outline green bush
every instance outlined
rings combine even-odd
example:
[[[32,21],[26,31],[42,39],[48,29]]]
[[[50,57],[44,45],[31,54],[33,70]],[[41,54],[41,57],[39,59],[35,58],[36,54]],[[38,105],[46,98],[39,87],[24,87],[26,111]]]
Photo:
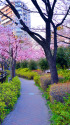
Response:
[[[64,68],[68,68],[70,64],[70,60],[68,56],[69,56],[69,51],[67,51],[67,48],[59,47],[61,48],[58,48],[57,52],[57,56],[56,60],[57,68],[61,68],[60,67],[64,69]]]
[[[64,69],[60,69],[59,71],[58,69],[58,75],[61,77],[63,77],[63,79],[60,79],[59,82],[66,83],[64,82],[69,82],[70,80],[70,70],[66,69],[62,70]]]
[[[37,69],[37,65],[36,61],[32,60],[30,61],[28,66],[30,70],[36,70]]]
[[[34,76],[34,77],[33,81],[34,80],[36,85],[40,86],[40,75],[38,75]]]
[[[54,101],[54,104],[53,104],[49,102],[48,103],[52,111],[52,115],[51,119],[52,125],[70,125],[70,96],[69,94],[68,99],[63,99],[66,101],[63,103]]]
[[[28,68],[28,61],[27,60],[23,60],[25,61],[21,62],[20,66],[21,64],[21,68]]]
[[[67,67],[70,68],[70,46],[66,48],[65,49],[65,57],[67,61]]]
[[[41,58],[39,61],[39,65],[41,70],[45,70],[49,68],[48,63],[46,59],[47,58]]]
[[[31,71],[27,68],[22,68],[24,69],[17,69],[16,72],[17,75],[23,78],[31,79],[35,78],[33,77],[35,76],[39,73]]]
[[[13,109],[15,103],[16,103],[18,96],[19,98],[20,92],[20,79],[19,81],[18,77],[15,77],[12,79],[13,80],[8,83],[4,82],[6,83],[0,84],[0,124],[2,122],[5,117],[8,112],[9,114],[9,111]]]
[[[7,111],[6,107],[5,102],[2,102],[0,98],[0,124],[2,122],[6,115],[6,111]],[[1,98],[1,94],[0,96]]]
[[[19,69],[20,67],[20,62],[17,62],[16,65],[16,69]]]

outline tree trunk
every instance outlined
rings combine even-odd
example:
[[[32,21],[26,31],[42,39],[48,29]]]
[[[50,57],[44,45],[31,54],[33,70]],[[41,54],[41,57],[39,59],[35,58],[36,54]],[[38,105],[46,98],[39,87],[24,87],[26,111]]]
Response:
[[[55,43],[55,56],[52,55],[51,53],[51,50],[50,50],[50,43],[51,43],[51,30],[50,29],[52,29],[50,28],[50,22],[48,22],[46,23],[46,44],[42,46],[44,50],[45,53],[45,56],[46,56],[50,68],[50,72],[51,72],[51,84],[53,84],[58,82],[58,74],[57,74],[57,69],[56,69],[56,53],[57,53],[57,48]],[[56,38],[57,41],[57,37],[54,37],[54,40]],[[57,42],[55,41],[55,42]],[[56,35],[56,34],[55,34]]]
[[[51,84],[57,83],[58,81],[58,76],[56,66],[56,62],[53,57],[50,56],[50,53],[48,56],[46,55],[47,60],[50,68],[51,76]]]
[[[10,64],[10,69],[11,81],[14,76],[15,78],[15,73],[16,61],[13,57],[13,49],[11,47],[11,51]]]
[[[15,76],[15,73],[16,61],[17,60],[13,59],[12,70],[12,78],[16,77]]]
[[[51,84],[57,83],[58,81],[58,76],[56,66],[56,62],[53,60],[51,60],[51,62],[49,64],[51,75]]]

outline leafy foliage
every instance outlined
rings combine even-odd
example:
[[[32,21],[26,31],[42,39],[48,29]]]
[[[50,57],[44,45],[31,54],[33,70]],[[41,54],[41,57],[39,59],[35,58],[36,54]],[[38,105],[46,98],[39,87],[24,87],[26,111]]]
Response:
[[[66,69],[64,70],[60,69],[59,71],[58,69],[58,74],[60,77],[64,77],[63,78],[62,80],[61,78],[59,82],[66,83],[64,82],[69,82],[70,80],[70,70]]]
[[[13,80],[8,83],[6,83],[6,82],[2,84],[0,82],[0,124],[2,122],[5,117],[9,112],[9,111],[13,109],[15,103],[16,103],[18,96],[19,98],[20,92],[20,79],[19,81],[18,77],[15,77],[12,79]]]
[[[32,60],[30,61],[28,66],[30,70],[36,70],[37,69],[37,65],[36,61]]]
[[[20,67],[20,62],[17,62],[16,65],[16,69],[19,69]]]
[[[53,104],[50,102],[48,102],[49,105],[51,109],[53,114],[51,118],[51,120],[52,124],[50,125],[58,125],[56,124],[61,125],[70,125],[70,96],[69,94],[68,99],[63,99],[66,101],[63,103],[54,101],[54,104]]]
[[[35,77],[34,75],[34,80],[36,85],[40,86],[40,75],[36,75]]]
[[[21,68],[28,68],[28,61],[27,60],[23,60],[25,61],[21,62],[20,66],[21,64]]]
[[[41,58],[39,61],[39,65],[41,69],[41,70],[45,70],[49,68],[47,60],[45,58]]]
[[[29,79],[33,79],[34,77],[35,76],[39,74],[36,72],[31,71],[27,68],[22,68],[24,69],[18,69],[16,70],[16,74],[21,77]]]
[[[58,48],[57,52],[57,56],[56,61],[58,69],[59,68],[66,68],[70,67],[70,57],[69,59],[70,55],[70,51],[69,48],[65,48],[61,47],[59,48]]]

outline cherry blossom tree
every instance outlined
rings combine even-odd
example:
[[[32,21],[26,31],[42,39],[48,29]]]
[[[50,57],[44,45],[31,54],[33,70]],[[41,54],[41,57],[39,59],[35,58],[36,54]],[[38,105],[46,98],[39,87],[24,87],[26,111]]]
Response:
[[[11,80],[15,75],[15,71],[16,61],[30,60],[34,59],[32,60],[37,60],[41,58],[45,57],[45,55],[43,50],[40,46],[39,49],[34,48],[32,43],[27,39],[22,39],[24,40],[17,38],[17,40],[12,32],[12,31],[9,27],[5,27],[1,25],[0,26],[0,55],[4,58],[10,61],[10,68]]]
[[[19,46],[20,42],[19,44],[19,39],[16,39],[14,35],[9,27],[5,27],[1,25],[0,26],[0,55],[5,58],[8,59],[10,59],[10,65],[11,79],[15,76],[15,68],[17,55],[17,51],[18,47],[21,48]]]

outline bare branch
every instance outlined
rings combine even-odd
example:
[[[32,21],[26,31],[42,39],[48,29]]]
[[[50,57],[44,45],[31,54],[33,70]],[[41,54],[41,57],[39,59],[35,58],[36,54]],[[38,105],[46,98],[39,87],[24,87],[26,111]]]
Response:
[[[54,10],[55,5],[57,1],[57,0],[54,0],[52,7],[52,13]]]
[[[58,43],[62,42],[68,44],[70,44],[69,42],[61,41],[60,42],[56,42]]]
[[[38,4],[36,0],[31,0],[34,5],[38,11],[40,15],[46,23],[47,19],[44,15]]]
[[[49,9],[50,11],[51,9],[50,1],[48,0],[47,1],[46,3],[49,3],[47,4]]]
[[[66,18],[69,12],[70,8],[70,6],[67,12],[64,17],[60,23],[56,25],[56,27],[60,26],[64,21]]]
[[[43,1],[46,5],[46,0],[42,0]]]
[[[68,37],[61,35],[57,33],[57,35],[63,37],[67,39],[70,39],[70,37]],[[54,33],[54,32],[53,31],[53,33]]]
[[[10,2],[9,0],[6,0],[10,6],[10,7],[19,20],[19,21],[22,26],[22,28],[21,29],[25,31],[35,40],[41,45],[42,45],[44,39],[45,42],[45,39],[41,36],[38,34],[31,31],[30,30],[25,24],[22,19],[21,19],[19,14],[17,10],[15,8]]]

